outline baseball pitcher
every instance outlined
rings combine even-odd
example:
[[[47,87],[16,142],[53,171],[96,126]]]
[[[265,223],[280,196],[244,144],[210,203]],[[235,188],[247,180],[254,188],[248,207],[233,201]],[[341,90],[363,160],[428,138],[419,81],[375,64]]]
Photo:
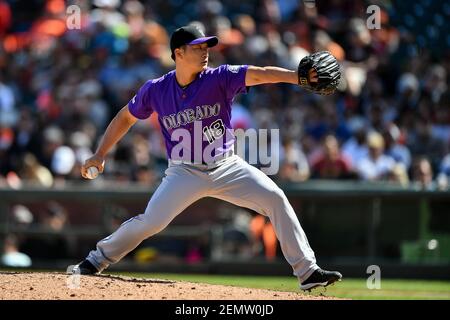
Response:
[[[326,286],[343,278],[339,272],[322,270],[317,264],[314,253],[293,209],[284,193],[268,176],[233,153],[235,138],[230,124],[232,101],[237,94],[246,92],[248,87],[271,83],[290,83],[320,94],[330,94],[334,92],[340,80],[340,68],[335,58],[327,52],[318,52],[303,58],[296,71],[275,67],[259,67],[247,65],[222,65],[216,68],[208,68],[208,49],[218,44],[218,37],[206,36],[195,26],[186,26],[175,30],[171,37],[170,46],[176,68],[159,78],[147,81],[125,107],[121,109],[109,125],[94,155],[85,161],[81,169],[82,176],[88,179],[91,166],[98,169],[99,173],[103,172],[107,154],[139,119],[145,119],[156,112],[165,141],[168,159],[168,167],[161,183],[150,199],[144,213],[127,220],[115,232],[98,242],[95,250],[91,251],[83,261],[75,266],[72,272],[85,275],[100,273],[111,264],[117,263],[145,239],[163,230],[177,215],[194,202],[204,197],[212,197],[251,209],[270,218],[285,257],[299,281],[300,289],[307,290],[320,286]]]

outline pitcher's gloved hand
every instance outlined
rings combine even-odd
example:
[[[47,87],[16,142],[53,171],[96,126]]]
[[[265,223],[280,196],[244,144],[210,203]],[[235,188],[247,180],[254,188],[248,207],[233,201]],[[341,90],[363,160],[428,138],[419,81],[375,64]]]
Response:
[[[304,57],[300,62],[298,68],[298,84],[303,88],[312,92],[323,95],[328,95],[334,93],[339,83],[341,75],[340,67],[335,57],[327,51],[320,51]],[[311,81],[310,74],[311,69],[315,70],[317,74],[317,81]]]

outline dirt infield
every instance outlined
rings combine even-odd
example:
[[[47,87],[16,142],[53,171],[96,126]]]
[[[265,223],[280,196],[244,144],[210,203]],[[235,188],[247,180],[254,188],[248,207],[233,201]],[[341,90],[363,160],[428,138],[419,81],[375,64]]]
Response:
[[[126,299],[155,300],[272,300],[322,300],[335,299],[330,297],[308,295],[298,292],[285,292],[228,286],[203,284],[187,282],[156,279],[146,279],[107,275],[91,276],[82,276],[77,279],[72,276],[61,273],[7,272],[0,272],[0,300],[8,299],[13,300],[82,300],[103,299],[122,300]]]

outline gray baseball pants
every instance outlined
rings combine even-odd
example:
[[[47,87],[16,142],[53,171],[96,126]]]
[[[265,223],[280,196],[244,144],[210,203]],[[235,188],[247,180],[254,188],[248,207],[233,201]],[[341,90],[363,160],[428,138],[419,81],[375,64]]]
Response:
[[[190,164],[176,164],[170,161],[161,183],[151,198],[144,213],[125,221],[114,233],[98,242],[96,250],[90,252],[87,259],[100,271],[117,262],[134,249],[145,239],[161,231],[179,214],[191,204],[204,197],[218,198],[236,205],[251,209],[268,217],[273,225],[283,253],[287,261],[293,267],[293,272],[301,282],[308,278],[318,267],[313,251],[293,209],[283,191],[264,173],[236,155],[233,155],[218,162],[214,166]]]

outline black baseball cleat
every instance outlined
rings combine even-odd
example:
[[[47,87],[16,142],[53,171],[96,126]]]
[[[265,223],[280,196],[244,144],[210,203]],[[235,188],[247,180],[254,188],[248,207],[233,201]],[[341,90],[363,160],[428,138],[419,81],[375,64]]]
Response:
[[[97,269],[87,260],[85,259],[80,263],[74,266],[71,273],[73,274],[88,275],[93,275],[99,273]]]
[[[333,283],[342,279],[342,274],[336,271],[327,271],[322,269],[318,269],[313,272],[309,278],[301,283],[300,288],[303,290],[308,290],[321,286],[325,287]]]

